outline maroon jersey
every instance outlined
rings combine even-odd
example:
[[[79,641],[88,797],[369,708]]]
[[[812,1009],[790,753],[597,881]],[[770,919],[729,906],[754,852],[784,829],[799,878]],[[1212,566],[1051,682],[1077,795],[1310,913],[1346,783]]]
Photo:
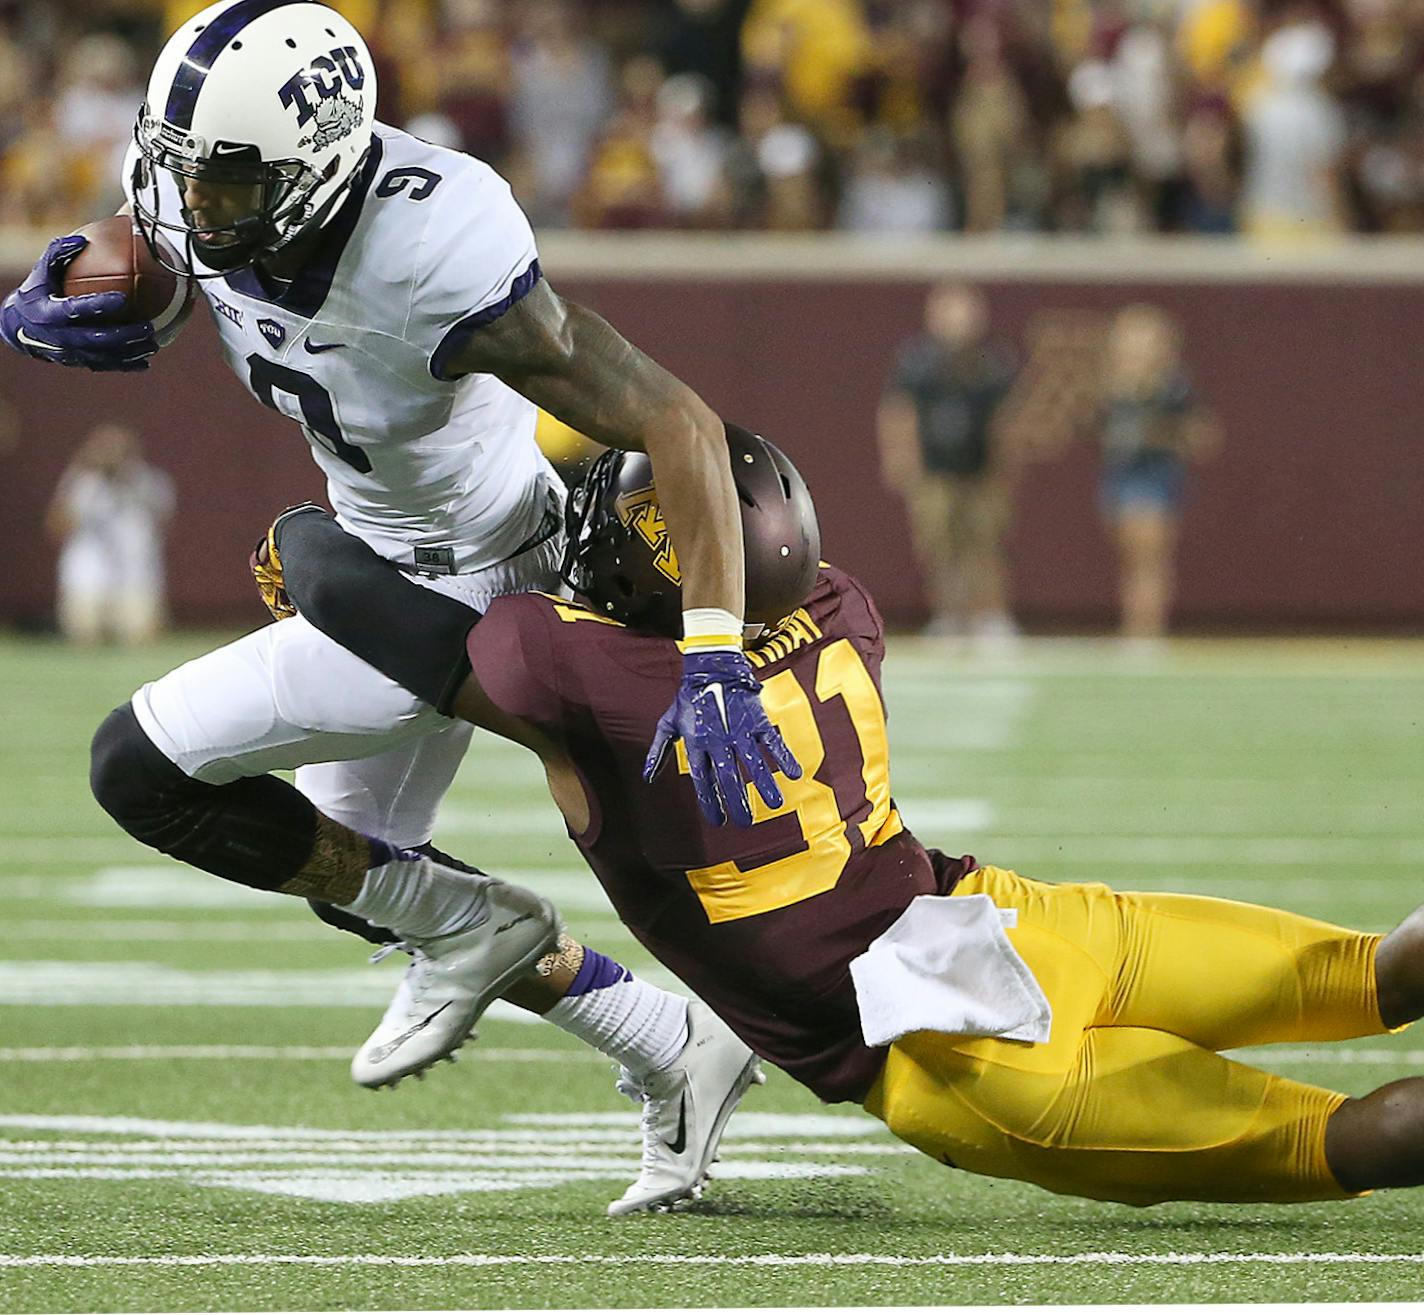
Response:
[[[752,827],[708,826],[698,807],[682,750],[650,786],[641,775],[658,719],[672,701],[683,671],[675,643],[624,627],[582,607],[536,593],[498,598],[469,636],[474,676],[498,708],[544,729],[564,743],[583,780],[592,810],[589,828],[573,838],[632,933],[726,1021],[750,1047],[829,1101],[862,1100],[880,1070],[884,1052],[864,1045],[848,965],[921,894],[947,894],[969,864],[927,852],[903,827],[890,794],[885,716],[879,683],[884,647],[882,620],[865,590],[841,570],[823,567],[809,600],[749,654],[763,684],[763,704],[805,770],[799,782],[778,778],[787,798],[772,810],[749,788]]]

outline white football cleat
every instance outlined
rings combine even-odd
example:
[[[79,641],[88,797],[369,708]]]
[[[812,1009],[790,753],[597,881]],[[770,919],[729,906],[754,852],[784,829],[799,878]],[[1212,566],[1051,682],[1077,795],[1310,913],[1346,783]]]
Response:
[[[624,1068],[618,1090],[643,1102],[641,1171],[638,1180],[606,1208],[611,1217],[670,1206],[676,1201],[699,1198],[727,1122],[749,1086],[766,1082],[757,1057],[705,1004],[695,1000],[688,1003],[688,1042],[673,1064],[639,1082]]]
[[[394,1084],[454,1054],[471,1035],[475,1024],[495,998],[556,944],[560,923],[552,905],[532,891],[485,877],[470,878],[487,883],[485,917],[477,926],[443,937],[402,943],[413,959],[381,1021],[353,1058],[350,1074],[356,1083],[373,1089]]]

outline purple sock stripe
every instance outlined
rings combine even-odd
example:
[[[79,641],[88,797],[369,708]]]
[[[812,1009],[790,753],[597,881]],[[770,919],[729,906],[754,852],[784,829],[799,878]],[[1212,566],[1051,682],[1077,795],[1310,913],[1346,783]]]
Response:
[[[403,849],[378,838],[366,836],[370,849],[368,869],[376,868],[399,859],[420,857],[408,850]]]
[[[583,962],[578,973],[566,993],[565,998],[575,997],[610,987],[621,982],[633,979],[631,972],[622,965],[592,949],[585,947]]]

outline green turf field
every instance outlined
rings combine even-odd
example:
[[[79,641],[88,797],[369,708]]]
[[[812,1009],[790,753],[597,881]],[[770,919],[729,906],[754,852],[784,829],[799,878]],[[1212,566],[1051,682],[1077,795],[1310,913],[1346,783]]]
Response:
[[[0,642],[0,1311],[530,1307],[1403,1299],[1424,1293],[1424,1194],[1386,1194],[1345,1206],[1126,1208],[1060,1198],[1018,1184],[974,1179],[917,1157],[852,1108],[826,1107],[776,1073],[731,1123],[719,1175],[701,1206],[673,1215],[607,1221],[602,1208],[636,1173],[635,1109],[614,1092],[609,1068],[550,1027],[492,1014],[460,1064],[381,1095],[353,1088],[345,1063],[382,1009],[400,964],[366,965],[363,948],[318,925],[296,902],[243,890],[160,859],[122,836],[88,798],[87,739],[102,714],[141,681],[212,642],[190,634],[140,654],[74,653],[47,642]],[[907,641],[894,645],[887,670],[897,802],[923,839],[1037,876],[1257,899],[1381,930],[1423,900],[1424,646],[1373,644],[1185,645],[1151,658],[1124,657],[1108,645],[1030,645],[1020,657],[989,664]],[[531,759],[479,736],[436,835],[445,848],[552,894],[574,933],[665,980],[622,932],[558,826]],[[1408,1035],[1325,1048],[1255,1052],[1261,1063],[1356,1094],[1424,1066],[1424,1047]]]

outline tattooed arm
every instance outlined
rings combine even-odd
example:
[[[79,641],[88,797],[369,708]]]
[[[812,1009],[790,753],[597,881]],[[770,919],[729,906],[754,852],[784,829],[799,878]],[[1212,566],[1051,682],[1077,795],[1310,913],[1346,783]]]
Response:
[[[784,802],[767,760],[794,779],[802,772],[761,705],[759,683],[741,648],[745,577],[740,509],[722,422],[693,391],[631,345],[596,314],[562,299],[542,280],[498,319],[473,331],[442,363],[444,376],[476,372],[493,374],[575,429],[616,448],[646,452],[651,460],[660,507],[681,568],[686,646],[683,679],[673,703],[659,723],[643,772],[648,780],[659,771],[676,740],[683,740],[695,792],[708,822],[750,826],[753,820],[744,783],[748,778],[772,809]]]
[[[744,615],[744,572],[740,510],[731,475],[722,421],[691,388],[670,374],[590,310],[562,299],[543,279],[501,317],[475,331],[443,365],[447,377],[471,373],[491,373],[569,426],[610,447],[646,452],[651,460],[661,508],[682,569],[685,608],[721,608],[739,618]]]

